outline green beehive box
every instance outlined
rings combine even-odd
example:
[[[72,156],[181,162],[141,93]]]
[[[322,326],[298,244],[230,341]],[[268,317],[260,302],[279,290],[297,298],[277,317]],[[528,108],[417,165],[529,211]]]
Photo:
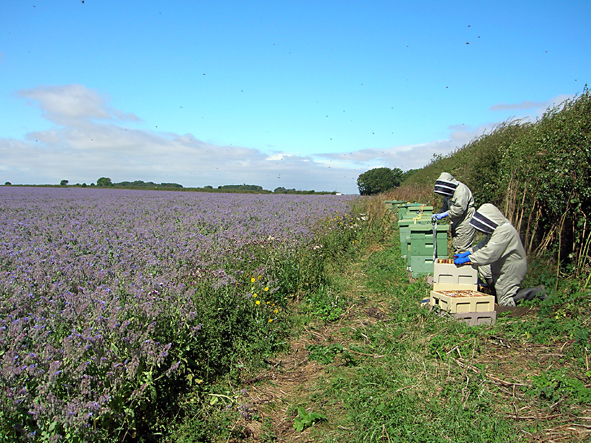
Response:
[[[401,255],[406,256],[408,251],[410,239],[410,235],[411,231],[410,226],[413,225],[429,226],[432,233],[432,224],[430,218],[422,218],[418,220],[408,219],[399,220],[398,222],[400,238],[401,250]]]
[[[399,219],[409,218],[407,215],[408,209],[416,207],[425,206],[424,204],[418,203],[403,203],[398,206],[398,215]]]
[[[425,256],[429,255],[433,257],[433,224],[412,224],[404,229],[404,238],[401,230],[401,255],[407,257],[408,264],[410,264],[410,257],[415,256]],[[437,257],[447,257],[447,233],[449,230],[449,225],[438,225],[436,234],[437,248]]]
[[[413,278],[417,278],[422,276],[426,276],[433,273],[434,268],[433,259],[433,255],[429,256],[415,256],[411,257],[410,266],[411,270],[411,274]]]
[[[400,205],[405,203],[404,201],[394,200],[386,200],[385,203],[386,207],[396,212],[397,212]]]
[[[406,212],[405,218],[413,218],[421,214],[424,216],[428,215],[430,219],[430,217],[433,213],[433,206],[421,205],[417,206],[411,206],[407,207]]]
[[[411,235],[410,241],[409,252],[410,256],[433,256],[433,239],[428,240],[422,239],[416,239]],[[447,238],[439,235],[438,234],[436,244],[437,248],[436,252],[438,258],[447,258],[448,254],[447,247]]]

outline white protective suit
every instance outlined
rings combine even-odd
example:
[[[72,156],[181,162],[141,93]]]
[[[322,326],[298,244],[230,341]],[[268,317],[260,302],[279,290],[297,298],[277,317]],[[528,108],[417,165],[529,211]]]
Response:
[[[446,172],[442,172],[436,182],[434,192],[443,196],[444,200],[443,206],[440,211],[442,213],[447,211],[451,222],[451,231],[454,254],[456,254],[467,251],[472,245],[475,235],[475,231],[474,227],[470,225],[470,221],[475,211],[474,206],[474,199],[472,193],[468,187],[464,184],[455,179],[452,175]]]
[[[527,261],[525,251],[518,232],[495,206],[487,203],[481,206],[470,220],[470,224],[476,229],[486,234],[485,239],[470,250],[469,260],[480,268],[490,264],[493,286],[496,293],[497,303],[502,306],[515,306],[514,297],[519,290],[527,271]]]

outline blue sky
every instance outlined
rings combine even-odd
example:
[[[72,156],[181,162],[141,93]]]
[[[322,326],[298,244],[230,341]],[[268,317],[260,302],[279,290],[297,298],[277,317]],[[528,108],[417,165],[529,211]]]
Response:
[[[230,184],[257,184],[272,190],[278,187],[357,193],[356,179],[362,172],[381,166],[406,170],[425,166],[435,154],[447,154],[509,118],[537,119],[547,108],[581,92],[590,81],[591,1],[564,1],[366,1],[219,1],[3,0],[0,23],[0,182],[40,184],[68,182],[90,184],[105,175],[114,181],[133,180],[179,183],[187,187]]]

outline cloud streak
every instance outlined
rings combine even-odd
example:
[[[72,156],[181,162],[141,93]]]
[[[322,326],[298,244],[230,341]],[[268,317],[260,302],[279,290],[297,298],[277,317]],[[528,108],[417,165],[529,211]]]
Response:
[[[563,94],[555,97],[550,100],[540,102],[528,101],[523,101],[519,103],[508,104],[502,103],[491,106],[489,110],[496,111],[507,111],[516,110],[520,111],[531,110],[535,116],[540,116],[550,107],[556,106],[573,97],[572,95],[567,95]]]

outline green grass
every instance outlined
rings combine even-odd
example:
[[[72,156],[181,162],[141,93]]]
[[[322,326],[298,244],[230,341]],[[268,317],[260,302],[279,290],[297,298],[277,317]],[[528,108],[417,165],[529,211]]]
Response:
[[[352,286],[365,288],[364,296],[349,301],[358,314],[340,320],[341,340],[323,348],[317,346],[310,349],[310,358],[324,359],[328,375],[315,385],[306,405],[313,410],[323,410],[329,420],[311,430],[310,441],[337,442],[343,441],[426,442],[474,442],[536,441],[556,429],[557,434],[568,441],[584,441],[589,435],[563,429],[564,420],[581,425],[580,431],[589,423],[580,418],[591,404],[589,384],[591,374],[586,374],[584,347],[591,347],[586,327],[589,316],[561,316],[561,309],[555,310],[552,300],[532,308],[539,314],[518,319],[500,316],[496,326],[470,327],[419,307],[430,288],[423,279],[410,282],[396,242],[398,235],[392,235],[393,240],[358,264],[363,269],[364,280],[347,281],[346,273],[333,274],[331,285],[349,293]],[[358,324],[367,304],[377,304],[385,309],[386,317],[381,321]],[[344,359],[339,362],[337,349],[356,350],[354,366]],[[570,294],[566,298],[589,298],[589,294],[564,289]],[[561,355],[557,356],[556,347],[562,347]],[[553,294],[559,300],[565,297]]]
[[[471,327],[421,307],[421,300],[429,296],[430,288],[425,279],[409,279],[405,260],[400,257],[397,229],[386,216],[373,218],[371,233],[366,231],[353,253],[339,254],[335,260],[326,263],[318,286],[312,291],[301,291],[289,309],[291,331],[283,352],[275,354],[259,370],[250,363],[208,390],[188,397],[184,406],[186,419],[178,421],[171,441],[187,442],[214,441],[430,442],[589,441],[589,409],[591,405],[591,374],[589,370],[590,328],[589,302],[591,294],[582,281],[556,280],[554,273],[545,273],[542,265],[533,264],[528,283],[543,283],[551,287],[547,301],[528,303],[526,316],[499,314],[496,325]],[[305,378],[299,371],[306,359],[322,368],[322,376]],[[265,390],[281,393],[272,401],[256,401]],[[290,391],[280,380],[298,376],[297,386]],[[297,366],[276,366],[295,353]]]

